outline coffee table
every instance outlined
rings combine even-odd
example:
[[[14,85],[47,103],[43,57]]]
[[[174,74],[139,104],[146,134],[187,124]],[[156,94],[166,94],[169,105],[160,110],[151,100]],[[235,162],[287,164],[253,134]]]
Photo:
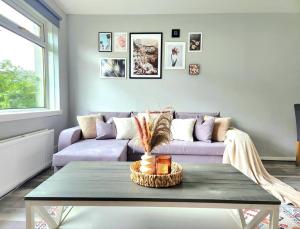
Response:
[[[230,165],[218,164],[208,164],[204,165],[196,164],[182,164],[184,171],[183,182],[179,185],[171,188],[159,189],[142,187],[131,182],[130,177],[129,162],[71,162],[25,196],[26,214],[26,225],[27,229],[34,229],[34,214],[37,213],[43,218],[50,228],[58,228],[72,208],[72,206],[129,206],[193,208],[214,208],[233,209],[232,216],[238,221],[242,228],[248,229],[256,227],[266,216],[270,214],[270,228],[274,229],[278,229],[279,209],[280,201],[252,181],[236,169]],[[260,209],[259,213],[250,222],[246,224],[242,209]],[[59,206],[59,216],[54,219],[47,211],[44,206]]]

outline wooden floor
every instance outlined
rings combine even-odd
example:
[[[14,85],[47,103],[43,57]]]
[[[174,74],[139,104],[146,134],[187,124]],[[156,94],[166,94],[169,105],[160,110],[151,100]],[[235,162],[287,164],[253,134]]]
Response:
[[[48,169],[43,172],[26,183],[0,200],[0,229],[25,229],[25,213],[24,202],[23,197],[42,182],[53,174],[53,169]],[[265,161],[264,164],[267,170],[273,175],[300,191],[300,166],[296,167],[294,163],[290,162],[285,162]]]

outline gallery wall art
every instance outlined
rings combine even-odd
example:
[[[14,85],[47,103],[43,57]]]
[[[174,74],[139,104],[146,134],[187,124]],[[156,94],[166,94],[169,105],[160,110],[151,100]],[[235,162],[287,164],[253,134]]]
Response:
[[[110,32],[99,32],[98,35],[98,48],[99,52],[112,52],[112,33]]]
[[[153,33],[130,33],[130,50],[129,48],[130,54],[129,53],[130,61],[130,65],[129,70],[130,68],[129,78],[134,79],[158,79],[162,78],[162,42],[163,36],[161,32]]]
[[[195,76],[200,74],[200,65],[198,64],[190,64],[189,67],[189,75]]]
[[[100,76],[101,78],[112,79],[126,79],[126,58],[100,58]]]
[[[188,51],[191,52],[202,52],[202,32],[190,32],[188,35],[188,43],[189,41],[188,47],[189,45]]]
[[[172,38],[179,38],[180,36],[180,29],[172,29],[172,33],[171,34]]]
[[[127,33],[125,32],[115,32],[114,35],[114,43],[113,41],[114,47],[114,52],[127,52],[127,48],[128,44],[127,39]]]
[[[165,58],[164,62],[165,66],[165,69],[185,69],[185,42],[165,42],[165,54],[164,52]]]

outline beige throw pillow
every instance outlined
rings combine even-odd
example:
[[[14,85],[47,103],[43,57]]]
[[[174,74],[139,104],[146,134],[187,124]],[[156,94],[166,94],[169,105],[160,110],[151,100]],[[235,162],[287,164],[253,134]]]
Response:
[[[97,135],[96,130],[96,120],[99,119],[103,120],[103,118],[101,114],[93,114],[91,115],[77,116],[77,120],[81,129],[83,134],[83,138],[87,139],[92,138],[96,138]]]
[[[204,116],[204,120],[206,120],[210,118],[214,118],[215,120],[215,122],[212,135],[212,140],[214,141],[223,142],[225,139],[227,130],[230,128],[231,122],[231,118],[229,117],[225,117],[219,118],[208,116]]]

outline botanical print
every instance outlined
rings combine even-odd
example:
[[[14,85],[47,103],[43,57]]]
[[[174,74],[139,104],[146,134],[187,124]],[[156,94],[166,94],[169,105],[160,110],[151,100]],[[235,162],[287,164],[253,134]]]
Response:
[[[165,68],[168,69],[185,69],[185,42],[165,42]]]
[[[119,32],[115,33],[114,34],[114,51],[117,52],[127,52],[127,33]]]
[[[130,33],[130,78],[147,79],[157,79],[161,78],[161,63],[162,49],[161,51],[162,45],[162,33]]]
[[[101,58],[100,61],[100,77],[103,78],[121,78],[125,79],[126,77],[126,59],[124,58]]]
[[[200,65],[198,64],[190,64],[189,67],[189,75],[199,75],[200,73]]]
[[[98,35],[98,44],[99,52],[111,52],[112,50],[112,33],[110,32],[99,32]]]
[[[193,32],[189,33],[189,52],[202,52],[202,33],[200,32]]]

